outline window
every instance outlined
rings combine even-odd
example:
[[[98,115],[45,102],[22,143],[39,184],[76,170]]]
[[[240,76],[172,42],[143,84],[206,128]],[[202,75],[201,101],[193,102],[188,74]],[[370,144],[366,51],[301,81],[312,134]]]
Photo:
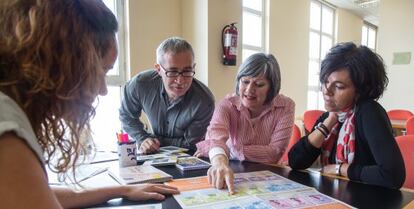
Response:
[[[265,52],[265,16],[264,14],[265,8],[264,0],[243,0],[242,5],[243,3],[243,27],[242,25],[243,30],[242,41],[242,60],[245,60],[249,56],[255,53],[261,52]]]
[[[308,75],[308,94],[307,96],[308,100],[307,109],[324,109],[324,103],[321,91],[319,79],[320,65],[321,61],[329,50],[334,44],[335,12],[333,8],[318,1],[311,1],[310,10],[310,22],[309,45],[309,52]]]
[[[95,117],[91,121],[90,125],[91,125],[92,136],[95,144],[98,150],[116,150],[116,140],[115,133],[121,129],[118,110],[120,106],[121,96],[121,86],[125,83],[127,75],[126,65],[125,46],[125,17],[124,0],[102,0],[111,10],[116,15],[119,25],[119,29],[117,34],[118,50],[118,57],[113,69],[108,72],[107,76],[108,94],[105,96],[99,96],[93,105],[97,106]]]
[[[117,85],[119,86],[125,83],[126,76],[126,72],[125,49],[125,15],[124,2],[126,1],[120,0],[102,0],[111,10],[115,15],[118,21],[119,29],[117,35],[118,46],[119,50],[118,57],[113,69],[108,72],[107,77],[107,85]]]
[[[367,22],[364,22],[364,24],[362,28],[362,32],[361,45],[364,45],[370,48],[371,50],[376,51],[376,41],[377,27]]]

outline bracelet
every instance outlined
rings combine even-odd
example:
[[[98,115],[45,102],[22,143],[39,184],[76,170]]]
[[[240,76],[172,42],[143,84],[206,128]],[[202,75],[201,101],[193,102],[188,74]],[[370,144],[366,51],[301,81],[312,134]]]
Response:
[[[320,122],[313,128],[317,130],[318,130],[322,133],[325,138],[328,137],[329,133],[329,131],[327,127],[321,122]]]
[[[317,126],[315,126],[315,130],[319,130],[325,138],[328,136],[324,131],[323,129]]]
[[[321,121],[319,124],[318,122],[318,127],[322,128],[325,132],[327,135],[331,132],[329,130]]]

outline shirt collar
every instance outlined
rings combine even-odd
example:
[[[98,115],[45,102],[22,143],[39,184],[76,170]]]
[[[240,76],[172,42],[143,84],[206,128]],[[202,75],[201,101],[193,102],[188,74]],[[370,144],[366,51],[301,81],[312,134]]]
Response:
[[[168,94],[162,81],[162,78],[161,80],[161,87],[160,94],[168,105],[169,106],[177,104],[184,100],[184,99],[189,93],[192,89],[192,84],[186,93],[182,96],[173,101],[170,102]]]

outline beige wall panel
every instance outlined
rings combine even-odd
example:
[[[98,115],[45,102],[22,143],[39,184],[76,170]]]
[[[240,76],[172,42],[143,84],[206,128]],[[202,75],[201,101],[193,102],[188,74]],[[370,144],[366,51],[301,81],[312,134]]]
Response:
[[[309,13],[310,2],[306,0],[284,1],[286,0],[270,0],[269,33],[269,52],[275,55],[280,65],[282,81],[281,92],[295,101],[296,106],[295,116],[301,116],[306,109],[307,101],[307,86],[308,52],[309,26]]]
[[[238,65],[240,65],[241,55],[241,35],[238,39],[238,47],[237,66],[224,66],[221,61],[222,48],[221,47],[221,31],[224,26],[233,22],[238,22],[237,26],[240,35],[241,28],[242,10],[242,5],[240,0],[209,0],[208,3],[208,73],[208,85],[216,97],[216,101],[223,99],[226,94],[234,92],[235,77],[237,73]]]
[[[182,17],[183,33],[183,37],[191,43],[193,47],[195,55],[196,68],[196,72],[195,77],[201,81],[208,86],[208,35],[208,8],[207,1],[203,0],[182,0]]]
[[[129,0],[129,27],[130,59],[131,77],[140,72],[146,69],[152,68],[156,62],[155,51],[160,42],[166,38],[172,36],[182,36],[181,11],[181,0]]]
[[[353,14],[348,11],[342,9],[338,9],[336,10],[337,30],[337,42],[349,42],[349,41],[353,42],[358,45],[361,43],[361,36],[362,32],[363,20],[359,17]]]
[[[380,8],[380,17],[378,35],[378,52],[383,58],[387,66],[389,82],[388,88],[380,101],[386,109],[394,109],[399,108],[408,109],[414,112],[414,46],[414,12],[414,1],[410,0],[382,0]],[[394,65],[392,64],[394,52],[411,52],[411,63],[407,65]]]

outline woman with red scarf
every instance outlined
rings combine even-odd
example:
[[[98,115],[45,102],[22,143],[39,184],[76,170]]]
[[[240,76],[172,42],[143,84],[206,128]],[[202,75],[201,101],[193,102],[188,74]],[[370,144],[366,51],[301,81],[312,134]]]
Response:
[[[393,136],[390,122],[384,109],[377,101],[381,96],[388,83],[388,80],[382,58],[364,46],[357,46],[351,42],[339,44],[331,49],[321,64],[320,79],[326,111],[316,122],[315,126],[311,133],[295,144],[289,152],[289,166],[294,169],[304,169],[310,167],[319,156],[323,167],[321,173],[334,174],[347,177],[351,180],[391,188],[400,188],[405,181],[405,170],[403,158],[396,142]]]

